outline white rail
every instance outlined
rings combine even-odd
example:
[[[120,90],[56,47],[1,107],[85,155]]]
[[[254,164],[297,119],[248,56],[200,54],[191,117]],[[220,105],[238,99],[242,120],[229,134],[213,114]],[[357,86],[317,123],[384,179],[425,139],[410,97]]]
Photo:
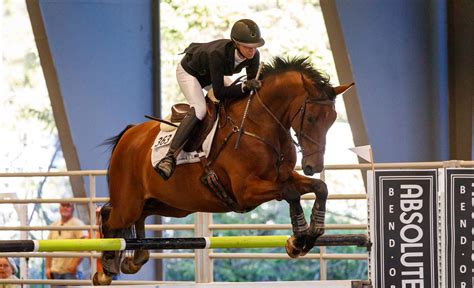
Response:
[[[67,227],[69,228],[42,226],[14,226],[0,227],[0,231],[76,230],[85,230],[94,231],[99,228],[95,224],[95,203],[105,203],[109,199],[105,197],[96,197],[95,177],[106,175],[106,170],[86,170],[84,171],[44,172],[0,173],[0,178],[27,177],[55,177],[84,176],[89,177],[89,184],[90,198],[48,199],[0,199],[0,204],[29,204],[34,203],[45,204],[70,202],[80,204],[88,204],[90,213],[91,225],[83,227]],[[352,170],[389,169],[410,169],[414,168],[425,169],[445,167],[474,167],[474,161],[451,160],[442,162],[420,162],[390,163],[361,164],[327,165],[325,170]],[[208,230],[212,231],[219,230],[291,230],[291,224],[213,224],[211,220],[205,228],[198,220],[194,225],[190,224],[174,224],[146,225],[146,229],[153,231],[176,230]],[[286,254],[280,253],[219,253],[210,251],[206,256],[212,259],[290,259]],[[101,256],[98,252],[83,252],[15,253],[0,253],[1,256],[22,257],[89,257],[91,260]],[[317,259],[321,261],[321,271],[325,271],[325,260],[342,259],[367,260],[367,254],[339,254],[325,253],[325,249],[321,247],[321,253],[311,253],[301,258],[304,259]],[[65,281],[36,279],[23,279],[14,283],[33,284],[83,285],[91,284],[90,280]],[[150,258],[155,259],[170,259],[174,258],[187,259],[195,259],[196,263],[204,263],[197,258],[196,253],[174,253],[151,253]],[[367,230],[367,224],[327,224],[325,229]],[[366,193],[358,194],[329,194],[329,200],[345,200],[349,199],[360,200],[366,200]],[[118,285],[169,283],[156,281],[113,281]],[[303,200],[314,200],[314,195],[304,195]],[[202,277],[212,279],[212,269],[207,269],[211,274]],[[0,284],[14,282],[0,281]],[[197,274],[195,282],[200,282]],[[324,180],[324,172],[320,176]],[[325,279],[325,275],[321,275],[321,279]],[[206,217],[212,218],[209,213]]]

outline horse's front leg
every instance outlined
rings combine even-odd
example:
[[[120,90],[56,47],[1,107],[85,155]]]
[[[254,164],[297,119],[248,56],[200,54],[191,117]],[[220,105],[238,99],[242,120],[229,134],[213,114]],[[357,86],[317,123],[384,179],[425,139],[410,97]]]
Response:
[[[302,256],[309,252],[313,248],[316,241],[325,231],[324,227],[325,221],[326,207],[326,203],[328,195],[328,190],[326,184],[322,180],[318,179],[310,178],[306,177],[294,172],[293,179],[298,191],[302,194],[310,193],[314,193],[316,197],[312,210],[306,243],[301,255]]]
[[[300,198],[301,196],[298,185],[294,185],[293,181],[283,182],[275,182],[262,179],[255,176],[247,178],[247,181],[241,186],[243,189],[242,193],[237,193],[240,204],[245,207],[255,207],[263,203],[274,199],[281,200],[283,199],[289,203],[291,223],[292,225],[293,234],[287,241],[286,249],[289,256],[293,258],[300,256],[306,246],[309,231],[309,227],[305,219],[304,213],[300,203]],[[237,188],[233,191],[242,191]]]
[[[307,239],[309,235],[309,227],[305,219],[305,215],[300,202],[300,195],[298,191],[294,190],[288,190],[283,196],[285,200],[289,203],[290,215],[291,222],[293,234],[287,241],[287,243],[285,247],[288,255],[293,258],[303,255],[304,248],[306,247]]]

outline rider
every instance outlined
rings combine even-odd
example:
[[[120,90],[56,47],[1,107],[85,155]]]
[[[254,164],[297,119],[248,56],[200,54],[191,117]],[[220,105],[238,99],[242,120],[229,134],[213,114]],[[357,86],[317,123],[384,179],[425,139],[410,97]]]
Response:
[[[196,124],[206,116],[206,103],[202,89],[208,90],[212,86],[215,97],[220,100],[242,97],[251,91],[261,87],[261,82],[255,79],[260,61],[260,56],[257,48],[263,46],[265,42],[261,35],[258,25],[250,19],[242,19],[235,22],[231,30],[230,39],[221,39],[206,43],[192,43],[183,51],[185,55],[177,67],[176,74],[178,83],[182,92],[192,107],[179,126],[172,141],[168,153],[154,168],[166,181],[173,173],[176,165],[176,158]],[[245,67],[248,80],[239,85],[227,86],[228,80],[227,76],[240,72]]]

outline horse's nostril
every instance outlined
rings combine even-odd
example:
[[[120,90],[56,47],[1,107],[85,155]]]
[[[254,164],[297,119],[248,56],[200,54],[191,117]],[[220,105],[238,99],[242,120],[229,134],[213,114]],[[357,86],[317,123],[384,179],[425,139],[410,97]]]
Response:
[[[308,165],[306,165],[303,170],[304,174],[307,175],[312,175],[314,174],[312,166]]]

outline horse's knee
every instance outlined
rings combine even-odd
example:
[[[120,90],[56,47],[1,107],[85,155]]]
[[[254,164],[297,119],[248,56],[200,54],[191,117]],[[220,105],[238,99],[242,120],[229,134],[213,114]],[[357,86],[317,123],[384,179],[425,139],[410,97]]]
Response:
[[[287,189],[287,190],[283,192],[282,196],[284,200],[291,204],[293,202],[299,202],[301,198],[301,196],[300,192],[295,189]]]
[[[315,193],[318,201],[326,201],[328,197],[328,189],[326,183],[322,181],[319,182]]]

